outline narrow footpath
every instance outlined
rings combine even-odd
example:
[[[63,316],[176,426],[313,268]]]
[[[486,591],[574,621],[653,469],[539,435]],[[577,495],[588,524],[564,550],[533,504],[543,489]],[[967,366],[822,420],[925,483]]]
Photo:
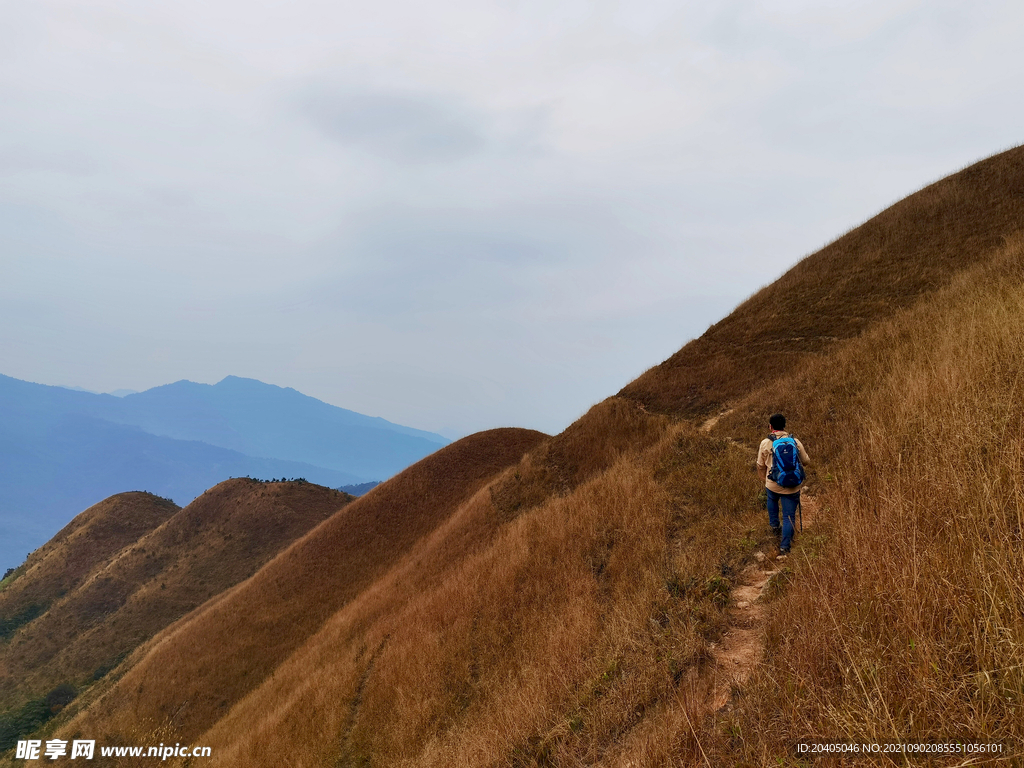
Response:
[[[719,643],[713,645],[711,649],[716,666],[715,680],[711,696],[710,708],[716,712],[727,704],[734,688],[744,684],[762,657],[767,611],[763,598],[772,580],[780,573],[787,560],[774,559],[777,551],[773,548],[770,552],[759,551],[755,553],[756,562],[742,571],[732,592],[729,609],[729,626]],[[813,525],[817,510],[816,501],[805,492],[802,497],[804,531]]]
[[[772,581],[785,567],[786,560],[776,559],[778,552],[774,547],[769,551],[755,552],[755,562],[742,571],[730,596],[728,628],[719,642],[710,646],[716,667],[714,684],[710,695],[709,709],[716,712],[726,706],[734,689],[743,685],[761,659],[765,643],[765,628],[767,613],[764,597]],[[805,491],[801,495],[803,527],[805,531],[813,525],[817,511],[816,500]],[[708,419],[700,426],[703,432],[709,433],[722,417],[732,413],[730,409]],[[800,535],[798,526],[797,541]]]

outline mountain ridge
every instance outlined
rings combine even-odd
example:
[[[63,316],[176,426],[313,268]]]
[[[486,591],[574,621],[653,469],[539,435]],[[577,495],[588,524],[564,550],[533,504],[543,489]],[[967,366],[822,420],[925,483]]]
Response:
[[[216,602],[200,608],[186,621],[166,630],[144,664],[145,672],[166,675],[182,681],[194,680],[199,669],[220,678],[215,688],[193,688],[188,695],[189,706],[184,709],[162,697],[136,701],[131,680],[143,671],[134,669],[96,704],[104,711],[115,711],[125,694],[154,718],[176,709],[177,728],[191,738],[198,736],[203,720],[246,693],[321,625],[336,609],[351,600],[402,557],[420,537],[442,525],[456,505],[474,496],[487,480],[521,459],[523,452],[546,437],[529,429],[493,429],[464,438],[425,458],[330,517],[271,561],[256,579],[250,579]],[[168,643],[168,632],[178,638],[171,646],[181,642],[200,647],[219,646],[223,657],[218,670],[211,670],[202,656],[161,655]],[[261,605],[260,618],[238,613],[238,605]],[[319,597],[305,606],[296,598],[314,591]],[[239,678],[233,675],[239,666],[249,670]],[[225,632],[223,621],[234,627]]]
[[[0,474],[0,567],[13,567],[81,510],[121,490],[147,490],[185,504],[213,485],[229,477],[302,477],[330,488],[377,480],[391,475],[448,442],[445,438],[337,407],[289,389],[231,376],[212,386],[179,382],[125,397],[36,384],[0,375],[0,461],[5,471]]]
[[[86,510],[32,556],[0,594],[0,616],[6,618],[27,617],[0,646],[0,706],[42,694],[62,682],[79,686],[120,662],[126,655],[170,623],[244,579],[284,547],[353,501],[347,494],[305,482],[268,482],[241,478],[220,482],[183,509],[154,495],[135,492],[116,495]],[[23,608],[35,606],[32,617]]]
[[[779,377],[843,339],[856,336],[874,321],[914,302],[922,295],[949,283],[956,275],[981,262],[1010,235],[1024,226],[1024,152],[1017,147],[984,159],[931,184],[897,202],[795,264],[773,283],[760,289],[697,338],[623,388],[618,395],[642,402],[648,409],[685,416],[708,416],[724,408],[725,403],[772,377]]]
[[[332,414],[341,417],[340,423],[350,426],[373,426],[442,445],[451,441],[438,434],[397,424],[381,417],[369,416],[338,406],[334,406],[319,399],[300,392],[292,387],[283,387],[250,378],[229,375],[212,385],[195,382],[185,379],[154,387],[144,391],[126,395],[122,399],[131,404],[135,404],[143,400],[154,398],[173,389],[185,386],[196,391],[223,391],[230,396],[263,392],[283,393],[291,399],[316,404],[320,414]]]

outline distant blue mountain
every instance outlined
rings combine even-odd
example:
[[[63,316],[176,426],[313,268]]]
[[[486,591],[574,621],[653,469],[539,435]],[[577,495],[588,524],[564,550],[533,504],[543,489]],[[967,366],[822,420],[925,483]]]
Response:
[[[289,389],[231,376],[212,386],[184,381],[121,397],[35,384],[0,375],[0,572],[21,562],[29,551],[43,543],[80,511],[116,492],[147,490],[184,505],[213,485],[231,476],[300,477],[331,488],[389,477],[450,441],[445,438],[333,406]]]
[[[381,484],[380,481],[370,481],[363,483],[346,485],[338,487],[337,490],[344,492],[357,497],[364,495],[374,488]]]
[[[450,441],[439,435],[413,429],[330,405],[292,389],[269,385],[255,380],[229,376],[214,386],[181,381],[122,398],[118,414],[106,417],[111,421],[138,426],[150,433],[186,440],[197,440],[254,456],[306,462],[372,479],[387,478]]]

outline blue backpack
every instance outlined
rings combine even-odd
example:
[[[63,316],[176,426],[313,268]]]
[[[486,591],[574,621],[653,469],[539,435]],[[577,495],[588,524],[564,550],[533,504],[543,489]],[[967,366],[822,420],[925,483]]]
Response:
[[[773,464],[768,478],[781,487],[788,488],[796,487],[802,484],[805,478],[805,473],[800,463],[798,447],[795,440],[792,436],[773,438],[772,452],[773,456]]]

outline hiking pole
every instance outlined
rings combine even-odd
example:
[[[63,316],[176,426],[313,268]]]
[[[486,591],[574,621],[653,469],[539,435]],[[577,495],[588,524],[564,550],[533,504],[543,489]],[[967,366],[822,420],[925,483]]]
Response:
[[[802,498],[798,503],[798,507],[800,522],[800,529],[801,533],[803,532],[802,511]]]

